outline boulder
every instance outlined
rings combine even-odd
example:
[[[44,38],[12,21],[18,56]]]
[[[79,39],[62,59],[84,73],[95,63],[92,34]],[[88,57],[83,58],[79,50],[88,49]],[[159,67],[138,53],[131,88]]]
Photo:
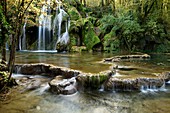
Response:
[[[62,76],[60,75],[56,77],[51,81],[49,83],[50,87],[50,91],[56,94],[70,95],[76,93],[77,91],[76,86],[77,88],[76,83],[76,81],[74,77],[69,79],[66,79]]]

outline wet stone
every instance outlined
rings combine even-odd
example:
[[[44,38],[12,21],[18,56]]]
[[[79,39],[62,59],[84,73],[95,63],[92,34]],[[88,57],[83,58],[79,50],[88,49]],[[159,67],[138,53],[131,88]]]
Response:
[[[53,80],[49,82],[50,87],[50,91],[56,94],[70,95],[76,93],[77,92],[76,85],[76,81],[74,77],[69,79],[65,79],[63,76],[59,75],[60,76],[56,76]]]

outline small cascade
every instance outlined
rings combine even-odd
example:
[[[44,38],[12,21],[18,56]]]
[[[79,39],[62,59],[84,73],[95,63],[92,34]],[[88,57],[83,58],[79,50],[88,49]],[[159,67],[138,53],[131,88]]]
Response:
[[[9,50],[9,46],[7,42],[6,45],[6,50]]]
[[[162,86],[161,86],[159,90],[162,91],[167,91],[166,87],[165,89],[165,83],[166,85],[165,80]]]
[[[154,85],[149,85],[151,86],[145,85],[147,86],[142,85],[140,89],[141,92],[143,93],[147,93],[152,92],[152,93],[160,91],[167,91],[167,89],[165,87],[165,83],[159,88],[158,88]]]
[[[49,89],[50,87],[48,83],[49,82],[45,82],[47,83],[41,84],[40,88],[39,88],[36,90],[34,91],[36,92],[40,95],[42,95],[45,91]]]
[[[65,30],[66,28],[65,34],[64,32],[61,38],[61,35],[58,39],[57,43],[67,44],[69,41],[69,37],[68,28],[69,24],[68,26],[69,21],[68,24],[66,21],[66,26]]]
[[[26,50],[26,29],[27,21],[27,17],[26,17],[24,25],[22,29],[22,34],[19,39],[19,50]]]
[[[15,72],[16,74],[20,74],[21,72],[21,67],[17,66],[15,66]]]
[[[104,90],[104,85],[102,84],[99,90],[101,92],[105,91]]]
[[[156,86],[152,85],[154,86],[150,85],[151,86],[145,85],[147,86],[142,85],[140,89],[141,92],[143,93],[154,92],[152,93],[159,91],[158,87],[157,89]]]

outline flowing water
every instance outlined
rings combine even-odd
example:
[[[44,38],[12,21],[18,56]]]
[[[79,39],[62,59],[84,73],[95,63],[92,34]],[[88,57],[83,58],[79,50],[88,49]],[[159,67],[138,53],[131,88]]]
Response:
[[[26,17],[24,24],[24,25],[22,29],[22,36],[20,36],[19,41],[19,50],[26,50],[26,29],[27,19]]]
[[[38,24],[37,22],[38,28],[37,47],[36,47],[33,49],[38,51],[47,50],[56,50],[57,44],[66,45],[69,41],[69,35],[68,31],[70,24],[69,16],[65,11],[60,0],[57,0],[55,1],[57,6],[53,7],[55,6],[52,5],[54,1],[50,0],[46,0],[42,5],[42,8],[40,9],[40,13],[38,17]],[[23,51],[29,49],[25,46],[28,45],[28,40],[26,40],[26,33],[27,17],[23,26],[22,33],[22,35],[19,40],[19,50]],[[56,12],[54,14],[52,11],[53,9],[51,8],[56,8]]]
[[[66,96],[62,95],[57,95],[53,94],[48,91],[49,86],[48,85],[48,78],[44,78],[37,75],[32,77],[46,79],[40,87],[34,90],[25,90],[21,88],[14,89],[13,93],[8,101],[2,102],[0,104],[0,113],[166,113],[170,112],[170,85],[166,85],[163,89],[165,90],[155,90],[133,91],[128,91],[122,92],[112,91],[108,92],[101,89],[97,90],[85,90],[80,91],[75,94]],[[97,73],[105,70],[110,69],[111,64],[105,64],[101,63],[102,58],[111,56],[110,54],[94,53],[76,53],[72,54],[62,53],[63,54],[55,53],[45,53],[23,52],[19,52],[16,56],[16,63],[47,63],[51,64],[70,68],[86,72]],[[126,78],[133,74],[133,77],[139,77],[139,75],[143,76],[147,76],[151,74],[156,74],[160,73],[164,71],[170,71],[170,65],[169,61],[170,59],[170,55],[158,55],[154,54],[150,60],[139,60],[127,62],[118,62],[114,64],[121,66],[129,67],[129,66],[138,68],[137,70],[125,71],[118,71],[119,74],[116,76],[122,76]],[[25,75],[14,74],[13,77],[17,78],[25,76]],[[128,75],[125,77],[126,73]]]
[[[51,0],[48,0],[43,6],[41,10],[41,13],[39,17],[39,25],[38,42],[38,50],[56,50],[56,45],[60,43],[65,44],[67,44],[69,40],[68,27],[70,26],[66,25],[69,23],[68,14],[62,8],[62,2],[57,0],[56,1],[57,4],[56,11],[55,15],[52,15],[51,12],[51,4],[50,6]],[[64,28],[66,29],[64,33],[62,30],[62,28]],[[61,24],[63,23],[67,24],[64,26]],[[52,19],[53,16],[55,16],[53,20]],[[65,20],[63,19],[64,17],[65,19]]]

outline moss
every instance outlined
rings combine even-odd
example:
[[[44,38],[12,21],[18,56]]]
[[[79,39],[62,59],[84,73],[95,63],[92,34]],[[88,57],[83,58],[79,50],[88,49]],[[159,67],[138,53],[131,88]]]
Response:
[[[100,84],[104,83],[107,79],[108,77],[108,76],[101,74],[103,75],[99,75],[100,79]]]
[[[89,79],[88,86],[94,89],[96,89],[100,88],[101,85],[107,80],[107,76],[105,75],[92,75],[94,76],[89,77],[91,76],[88,76],[88,81]]]
[[[91,22],[89,22],[88,25],[89,26],[88,29],[89,29],[85,36],[84,42],[88,50],[92,50],[93,46],[101,41],[100,40],[99,38],[94,31],[94,25],[93,27]]]

